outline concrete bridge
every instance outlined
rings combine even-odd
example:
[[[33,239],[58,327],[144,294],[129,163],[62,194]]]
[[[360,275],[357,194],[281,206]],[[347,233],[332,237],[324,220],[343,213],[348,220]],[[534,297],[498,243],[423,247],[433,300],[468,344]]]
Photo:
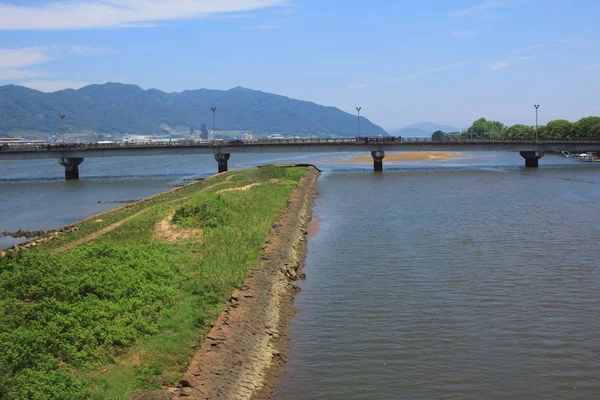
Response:
[[[440,151],[451,152],[455,151],[484,152],[496,151],[518,152],[525,160],[525,167],[538,167],[538,160],[543,157],[545,152],[574,151],[600,151],[600,139],[557,139],[540,141],[513,139],[448,139],[436,141],[423,138],[379,137],[358,137],[360,138],[316,139],[278,139],[251,141],[227,141],[199,142],[195,141],[128,143],[91,143],[31,145],[23,144],[0,145],[0,160],[29,160],[55,158],[64,166],[66,179],[79,179],[79,166],[86,157],[106,157],[213,154],[218,165],[218,172],[227,171],[229,157],[234,153],[304,153],[327,152],[370,152],[373,158],[375,171],[382,171],[386,151]]]

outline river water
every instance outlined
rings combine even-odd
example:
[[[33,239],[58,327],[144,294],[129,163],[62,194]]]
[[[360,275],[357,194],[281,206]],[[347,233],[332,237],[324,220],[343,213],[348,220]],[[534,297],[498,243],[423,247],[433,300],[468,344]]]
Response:
[[[600,273],[598,254],[600,235],[600,169],[551,157],[537,170],[526,170],[507,163],[512,157],[491,155],[477,165],[458,165],[447,162],[424,168],[396,169],[382,173],[347,171],[325,173],[320,179],[314,212],[319,219],[319,233],[310,239],[305,273],[307,277],[295,302],[298,312],[291,324],[291,356],[275,399],[600,399]]]
[[[302,292],[295,298],[298,312],[291,324],[291,356],[274,398],[279,399],[600,399],[600,274],[597,263],[600,220],[600,165],[583,164],[548,154],[535,170],[521,168],[524,162],[517,153],[476,153],[472,157],[432,163],[384,163],[384,173],[373,173],[371,164],[343,162],[350,154],[298,155],[231,155],[230,170],[271,162],[312,162],[323,170],[313,211],[319,220],[319,232],[310,239]],[[54,229],[116,205],[107,201],[138,199],[215,172],[216,162],[209,156],[87,159],[80,167],[81,181],[64,182],[62,168],[54,160],[0,163],[0,231]],[[18,239],[0,238],[0,248],[17,243]]]

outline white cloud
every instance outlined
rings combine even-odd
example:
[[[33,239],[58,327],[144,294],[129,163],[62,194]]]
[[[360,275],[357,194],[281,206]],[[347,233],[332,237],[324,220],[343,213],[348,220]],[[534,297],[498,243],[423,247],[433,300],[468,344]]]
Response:
[[[42,72],[14,69],[0,69],[0,80],[7,80],[28,79],[40,77],[48,75]]]
[[[349,84],[348,87],[349,89],[356,90],[365,89],[372,86],[371,84],[365,83],[357,83],[355,84]]]
[[[465,65],[470,64],[474,62],[472,59],[471,61],[467,61],[458,63],[451,64],[436,68],[419,72],[416,73],[405,77],[404,76],[404,80],[408,80],[416,78],[420,76],[430,74],[436,72],[454,68]]]
[[[502,7],[504,4],[498,1],[488,1],[477,5],[461,10],[450,13],[449,16],[454,17],[462,17],[471,15],[487,9]]]
[[[584,67],[580,67],[579,70],[582,71],[586,71],[600,69],[600,64],[596,64],[598,65],[593,65]]]
[[[475,30],[460,30],[453,32],[452,35],[455,38],[465,38],[473,36],[476,32]]]
[[[86,46],[78,45],[77,44],[71,46],[69,50],[70,53],[77,54],[93,56],[98,56],[105,55],[113,53],[113,49],[102,48],[98,48]]]
[[[496,61],[498,62],[493,62],[489,64],[488,65],[488,69],[490,70],[499,71],[497,70],[502,70],[509,67],[510,65],[510,63],[501,61]]]
[[[29,48],[11,49],[0,49],[0,69],[11,69],[36,65],[44,63],[50,60],[48,47],[27,47]]]
[[[0,30],[65,30],[116,27],[134,27],[152,22],[205,17],[217,14],[250,11],[269,7],[287,5],[290,0],[221,0],[217,1],[195,0],[57,0],[51,3],[23,6],[4,3],[0,3]]]
[[[552,44],[538,44],[531,46],[514,50],[507,53],[508,54],[515,54],[532,51],[540,49],[555,46]]]
[[[269,29],[273,29],[277,27],[273,25],[268,25],[264,24],[266,25],[258,25],[254,27],[254,29],[261,30]]]
[[[74,81],[40,81],[37,80],[33,81],[26,81],[20,82],[21,85],[27,87],[38,90],[44,92],[53,92],[65,89],[77,89],[81,88],[90,84],[91,83],[86,82]]]

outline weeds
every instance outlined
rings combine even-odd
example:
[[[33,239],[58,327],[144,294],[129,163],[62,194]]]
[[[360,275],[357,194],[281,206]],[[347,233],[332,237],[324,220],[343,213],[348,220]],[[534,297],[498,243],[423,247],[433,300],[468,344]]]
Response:
[[[179,192],[166,194],[144,203],[122,208],[102,216],[103,223],[88,221],[81,224],[79,231],[62,236],[56,243],[49,242],[32,250],[8,255],[0,259],[0,399],[126,399],[137,388],[159,388],[162,384],[176,382],[195,350],[189,343],[198,343],[220,311],[220,306],[232,290],[243,283],[249,266],[257,263],[260,250],[275,219],[285,206],[291,193],[307,169],[267,166],[237,173],[228,183],[222,175],[207,192],[205,184],[193,185]],[[174,209],[173,222],[179,226],[204,230],[202,242],[161,243],[153,240],[153,228]],[[65,252],[55,252],[55,248],[144,210],[148,211],[136,216],[112,231]],[[215,194],[221,187],[277,179],[244,191],[233,191]]]

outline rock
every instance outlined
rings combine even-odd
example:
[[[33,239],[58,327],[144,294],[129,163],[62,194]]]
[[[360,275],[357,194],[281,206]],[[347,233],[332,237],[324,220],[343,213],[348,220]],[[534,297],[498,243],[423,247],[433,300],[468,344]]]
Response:
[[[189,387],[190,385],[189,381],[185,379],[181,379],[179,382],[182,387]]]

